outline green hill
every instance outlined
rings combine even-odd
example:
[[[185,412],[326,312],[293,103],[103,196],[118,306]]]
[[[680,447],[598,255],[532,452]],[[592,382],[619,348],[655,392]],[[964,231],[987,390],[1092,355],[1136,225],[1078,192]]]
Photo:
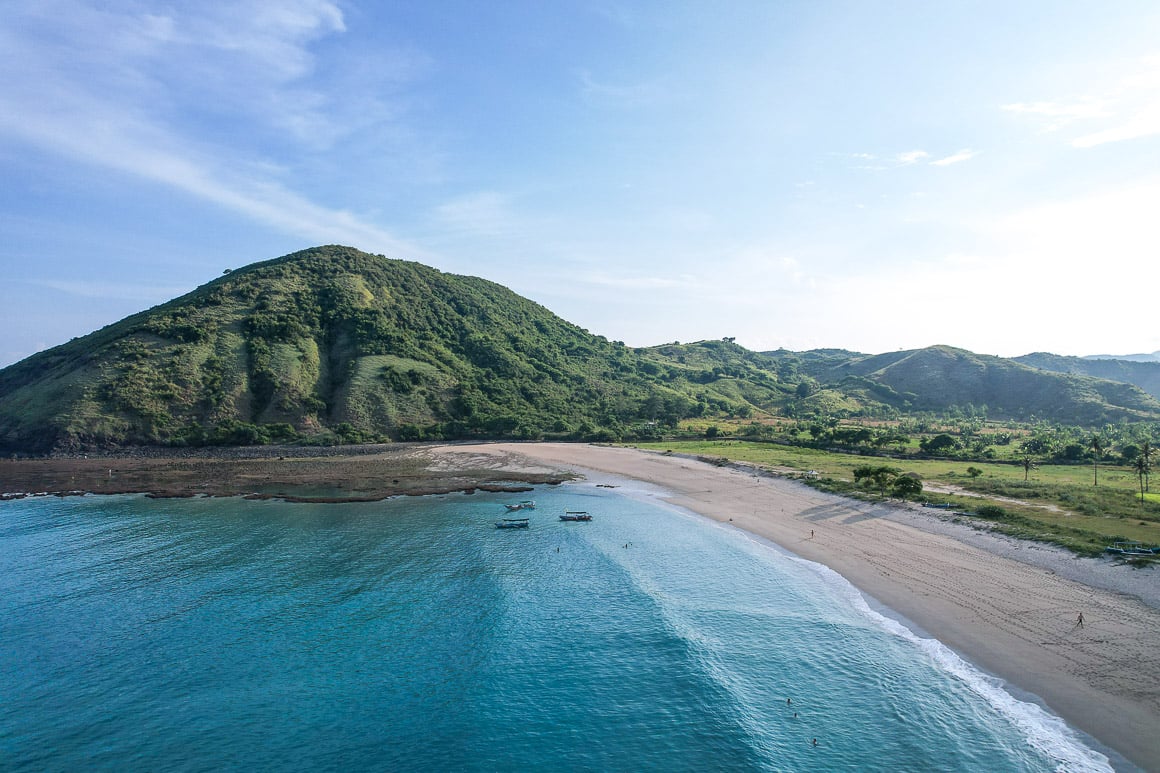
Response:
[[[0,370],[0,448],[31,451],[110,447],[131,444],[235,444],[291,440],[312,442],[469,437],[613,437],[632,422],[668,422],[710,411],[748,411],[772,408],[780,394],[775,379],[737,389],[734,380],[657,364],[659,360],[571,325],[540,306],[484,279],[447,274],[415,263],[366,254],[347,247],[330,246],[308,250],[234,271],[174,300]]]
[[[905,412],[913,410],[938,412],[965,406],[986,406],[992,415],[1023,419],[1049,419],[1071,424],[1094,425],[1120,420],[1155,419],[1160,415],[1160,402],[1135,385],[1087,376],[1049,372],[1016,361],[944,346],[935,346],[922,349],[870,355],[834,350],[798,353],[780,351],[767,354],[783,368],[789,367],[864,404],[877,402]]]
[[[1084,358],[1064,356],[1040,352],[1013,358],[1018,362],[1041,369],[1059,373],[1082,375],[1137,385],[1154,397],[1160,399],[1160,362],[1152,361],[1105,358]]]
[[[986,405],[990,414],[1092,425],[1123,419],[1160,419],[1160,402],[1131,384],[1037,369],[1021,363],[946,347],[873,355],[838,350],[751,352],[728,339],[634,349],[587,332],[495,283],[338,246],[313,248],[231,272],[183,296],[0,370],[0,450],[31,452],[111,448],[139,444],[194,445],[280,442],[323,443],[487,437],[597,439],[653,436],[689,417],[759,418],[777,415],[878,416]]]

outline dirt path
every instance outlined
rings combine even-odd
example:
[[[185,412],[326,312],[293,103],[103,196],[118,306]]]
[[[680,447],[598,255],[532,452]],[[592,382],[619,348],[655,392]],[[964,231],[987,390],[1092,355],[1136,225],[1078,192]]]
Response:
[[[1067,515],[1074,515],[1069,511],[1051,503],[1039,503],[995,495],[984,495],[961,488],[952,484],[929,482],[924,482],[924,489],[931,492],[975,498],[983,498],[1031,508],[1036,508]]]

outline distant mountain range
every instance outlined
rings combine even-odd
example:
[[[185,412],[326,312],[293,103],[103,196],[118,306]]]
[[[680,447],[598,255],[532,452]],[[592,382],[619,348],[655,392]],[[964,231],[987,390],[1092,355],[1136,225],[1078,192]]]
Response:
[[[1135,362],[1151,362],[1160,363],[1160,351],[1155,352],[1125,355],[1088,355],[1083,359],[1096,360],[1119,360]]]
[[[944,411],[956,406],[986,407],[990,415],[1023,419],[1040,418],[1081,425],[1093,425],[1111,421],[1150,417],[1156,413],[1157,397],[1142,385],[1151,381],[1133,367],[1117,371],[1118,379],[1059,368],[1059,363],[1047,360],[1006,359],[945,346],[935,346],[922,349],[873,355],[831,350],[797,353],[781,351],[767,353],[772,359],[796,363],[797,369],[821,383],[840,389],[843,393],[880,401],[904,411]],[[1092,368],[1107,364],[1091,360]]]
[[[689,416],[757,418],[778,415],[895,416],[915,411],[940,412],[969,405],[997,416],[1091,425],[1123,420],[1160,420],[1160,364],[1033,355],[1009,360],[942,346],[878,356],[835,350],[751,352],[728,339],[634,349],[583,330],[496,283],[330,245],[233,270],[188,294],[0,370],[0,450],[33,452],[111,448],[132,444],[240,444],[270,442],[340,442],[482,437],[608,439],[654,433]]]

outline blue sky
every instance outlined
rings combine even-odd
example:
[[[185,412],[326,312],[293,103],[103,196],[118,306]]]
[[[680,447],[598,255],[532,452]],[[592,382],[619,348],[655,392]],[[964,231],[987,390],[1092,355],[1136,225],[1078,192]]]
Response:
[[[837,347],[875,353],[942,343],[1009,357],[1041,349],[1069,355],[1160,351],[1160,6],[1154,2],[609,2],[355,2],[320,0],[235,0],[229,3],[9,0],[0,19],[0,366],[191,290],[228,269],[320,244],[341,243],[499,282],[589,330],[637,346],[731,336],[750,349]]]

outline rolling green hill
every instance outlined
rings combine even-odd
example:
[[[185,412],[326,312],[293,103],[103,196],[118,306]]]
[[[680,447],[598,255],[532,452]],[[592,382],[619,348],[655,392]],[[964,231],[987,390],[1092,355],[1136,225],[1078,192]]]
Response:
[[[1083,358],[1063,356],[1042,352],[1038,352],[1014,358],[1018,362],[1041,369],[1061,373],[1082,375],[1132,384],[1136,385],[1154,397],[1160,399],[1160,362],[1106,358]]]
[[[281,442],[322,443],[486,437],[604,439],[651,437],[689,417],[758,419],[775,415],[878,416],[986,405],[992,415],[1092,425],[1115,420],[1160,419],[1160,403],[1131,384],[1042,370],[1013,361],[941,346],[874,356],[838,350],[754,353],[728,339],[634,349],[589,333],[496,283],[329,245],[234,270],[178,298],[0,370],[0,451],[42,452],[110,448],[140,444],[191,445]]]
[[[748,411],[772,407],[783,394],[774,378],[745,385],[675,363],[671,366],[567,323],[540,306],[484,279],[446,274],[415,263],[366,254],[347,247],[330,246],[308,250],[234,271],[174,300],[0,370],[0,448],[36,451],[109,447],[130,444],[185,444],[488,437],[597,437],[616,434],[631,422],[668,422],[707,411]]]
[[[935,346],[922,349],[870,355],[834,350],[797,353],[781,351],[767,353],[783,371],[790,368],[863,404],[877,402],[902,411],[945,411],[953,407],[986,406],[992,415],[1023,419],[1049,419],[1071,424],[1094,425],[1122,420],[1155,419],[1160,412],[1160,402],[1135,385],[1087,376],[1050,372],[1012,360],[944,346]]]

